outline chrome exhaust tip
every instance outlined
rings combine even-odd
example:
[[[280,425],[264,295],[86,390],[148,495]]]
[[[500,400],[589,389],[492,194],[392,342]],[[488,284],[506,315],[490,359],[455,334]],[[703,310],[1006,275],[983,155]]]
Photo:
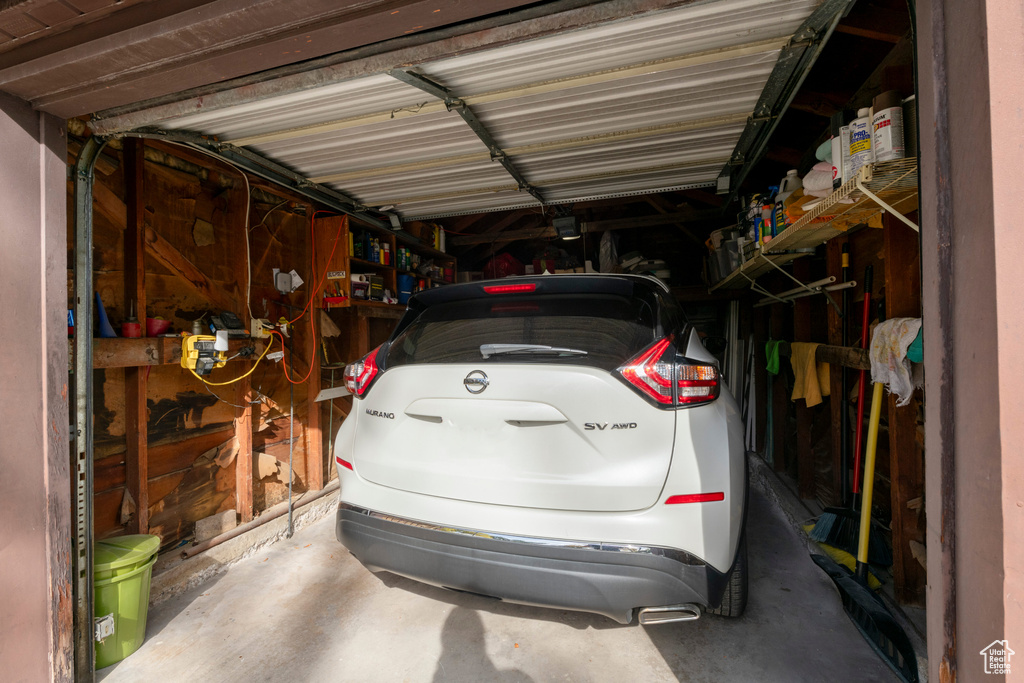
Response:
[[[639,612],[639,624],[644,625],[649,625],[687,621],[693,621],[700,618],[702,611],[700,606],[692,603],[686,604],[641,608]]]

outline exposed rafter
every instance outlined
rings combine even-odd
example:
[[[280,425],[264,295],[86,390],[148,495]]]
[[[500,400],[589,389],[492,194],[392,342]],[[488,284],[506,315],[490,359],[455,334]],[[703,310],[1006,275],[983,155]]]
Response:
[[[581,233],[595,233],[610,230],[633,229],[672,224],[679,222],[699,221],[712,219],[718,216],[717,211],[697,211],[690,210],[676,213],[585,222],[580,225]],[[452,237],[451,244],[458,246],[484,244],[493,241],[497,238],[508,241],[553,237],[558,235],[554,227],[547,225],[542,227],[503,232],[496,236],[484,234]]]

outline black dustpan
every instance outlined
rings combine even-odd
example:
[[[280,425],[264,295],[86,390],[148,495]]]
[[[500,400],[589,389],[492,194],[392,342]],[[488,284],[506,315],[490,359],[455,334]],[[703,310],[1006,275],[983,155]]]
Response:
[[[832,579],[840,593],[845,611],[870,645],[905,683],[918,683],[917,658],[913,647],[907,635],[878,596],[864,585],[848,570],[824,555],[812,554],[812,558]]]

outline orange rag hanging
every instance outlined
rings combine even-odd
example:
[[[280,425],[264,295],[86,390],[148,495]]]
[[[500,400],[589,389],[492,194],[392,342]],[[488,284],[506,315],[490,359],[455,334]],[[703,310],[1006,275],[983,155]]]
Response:
[[[829,365],[825,363],[816,363],[815,358],[816,348],[821,344],[811,343],[798,343],[791,343],[791,362],[795,376],[795,384],[791,400],[795,401],[801,398],[805,399],[808,408],[820,404],[823,396],[828,396],[830,392],[830,382]]]

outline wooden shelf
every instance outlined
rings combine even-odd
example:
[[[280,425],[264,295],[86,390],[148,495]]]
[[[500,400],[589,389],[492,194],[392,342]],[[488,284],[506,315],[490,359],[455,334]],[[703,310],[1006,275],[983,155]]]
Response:
[[[350,303],[354,306],[378,307],[400,309],[404,310],[407,307],[403,304],[392,304],[380,301],[360,299],[352,299]]]
[[[407,308],[406,304],[392,304],[376,301],[362,300],[352,299],[351,306],[355,308],[357,313],[360,317],[377,318],[400,319],[404,314]]]
[[[885,211],[882,207],[858,189],[858,182],[897,211],[910,212],[917,208],[918,186],[918,169],[916,157],[873,164],[861,169],[856,177],[847,182],[776,237],[765,245],[763,249],[727,276],[709,288],[710,291],[742,288],[750,285],[750,281],[801,256],[812,253],[817,246]]]
[[[94,338],[93,343],[93,368],[119,368],[179,364],[181,359],[182,336],[169,337],[121,338]],[[263,351],[262,341],[247,339],[229,339],[229,354],[237,353],[244,346],[257,345],[257,354]]]
[[[386,270],[395,270],[394,266],[352,257],[349,258],[351,264]]]
[[[770,254],[817,246],[883,212],[883,208],[857,188],[858,179],[871,192],[901,213],[909,213],[917,208],[918,188],[918,169],[916,157],[873,164],[861,169],[856,177],[843,185],[770,242],[765,245],[765,251]]]

